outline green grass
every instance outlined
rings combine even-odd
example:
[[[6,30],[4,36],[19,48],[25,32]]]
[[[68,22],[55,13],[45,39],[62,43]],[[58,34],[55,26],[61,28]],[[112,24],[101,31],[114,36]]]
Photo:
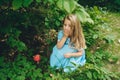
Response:
[[[115,72],[119,72],[120,74],[120,41],[119,43],[120,37],[120,13],[114,13],[108,12],[108,15],[105,17],[107,18],[111,28],[112,28],[112,29],[109,34],[113,34],[113,35],[115,38],[114,43],[107,48],[107,50],[111,52],[115,58],[115,59],[119,59],[114,63],[107,63],[106,68],[107,68],[112,71]]]

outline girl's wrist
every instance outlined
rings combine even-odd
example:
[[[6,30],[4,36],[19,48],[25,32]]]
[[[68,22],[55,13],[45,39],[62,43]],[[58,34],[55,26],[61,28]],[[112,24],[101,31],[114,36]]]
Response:
[[[63,38],[67,39],[67,36],[64,35]]]
[[[71,57],[74,57],[73,53],[71,53]]]

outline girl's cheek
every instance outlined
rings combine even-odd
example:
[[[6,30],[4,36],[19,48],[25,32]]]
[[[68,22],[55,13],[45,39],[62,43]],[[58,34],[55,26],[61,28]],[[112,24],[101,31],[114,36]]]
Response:
[[[65,26],[64,25],[63,30],[65,30]]]
[[[69,27],[69,32],[71,32],[71,29]]]

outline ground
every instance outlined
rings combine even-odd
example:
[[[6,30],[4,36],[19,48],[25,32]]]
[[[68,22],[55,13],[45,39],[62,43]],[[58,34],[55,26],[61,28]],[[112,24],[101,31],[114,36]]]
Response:
[[[107,14],[110,14],[106,16],[108,20],[108,21],[110,24],[110,26],[112,29],[110,33],[111,35],[112,33],[115,38],[114,43],[107,48],[107,50],[111,52],[115,58],[116,59],[118,60],[114,63],[107,63],[106,67],[110,70],[114,72],[116,72],[120,73],[120,13],[114,13],[110,12]]]

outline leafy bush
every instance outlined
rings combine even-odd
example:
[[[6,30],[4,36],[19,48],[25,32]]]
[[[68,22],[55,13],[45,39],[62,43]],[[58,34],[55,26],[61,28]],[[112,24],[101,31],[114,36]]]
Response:
[[[94,53],[95,51],[97,49],[101,47],[104,43],[103,38],[108,43],[112,42],[113,37],[112,39],[108,35],[106,38],[106,34],[103,34],[104,29],[109,29],[108,23],[104,23],[106,19],[101,15],[105,12],[96,7],[92,8],[91,9],[87,8],[86,9],[76,2],[79,0],[43,0],[45,1],[39,0],[23,0],[25,1],[17,0],[1,0],[0,7],[0,13],[1,11],[0,18],[0,49],[0,53],[2,57],[0,57],[0,75],[0,79],[3,80],[56,80],[62,80],[62,79],[66,80],[70,80],[91,79],[89,80],[96,79],[117,79],[116,75],[110,72],[105,70],[102,66],[102,59],[106,59],[107,60],[110,56],[105,53],[101,51],[96,52],[95,55],[89,54],[90,53]],[[74,13],[78,16],[82,23],[88,47],[89,47],[87,57],[87,63],[85,66],[78,68],[75,72],[71,73],[64,73],[61,69],[59,70],[55,70],[49,66],[49,54],[51,53],[52,49],[56,42],[58,29],[59,30],[60,30],[60,26],[62,26],[62,21],[66,14],[71,14],[69,13]],[[42,57],[40,64],[35,64],[32,60],[34,54],[40,54]],[[90,52],[92,49],[94,52]]]
[[[86,6],[86,5],[90,7],[97,6],[107,8],[109,10],[116,11],[120,11],[120,7],[119,9],[120,4],[120,0],[108,0],[110,1],[106,0],[91,0],[87,1],[87,0],[82,1],[84,0],[79,0],[79,3],[84,6]]]
[[[1,4],[1,11],[2,13],[0,15],[1,19],[0,20],[0,34],[3,36],[0,36],[1,37],[1,41],[0,41],[3,45],[0,47],[5,46],[5,48],[1,50],[1,53],[8,53],[12,51],[15,55],[15,53],[20,52],[26,51],[30,49],[34,48],[34,51],[38,52],[37,53],[45,51],[45,47],[48,51],[44,53],[48,53],[50,51],[44,46],[51,47],[48,45],[54,45],[53,41],[55,42],[55,40],[47,39],[49,38],[45,36],[50,34],[48,32],[52,30],[50,29],[54,29],[57,31],[59,30],[61,25],[62,25],[62,21],[66,14],[74,13],[77,14],[81,22],[88,22],[93,23],[93,22],[89,15],[82,6],[75,1],[73,0],[67,1],[69,0],[63,1],[65,0],[61,0],[55,1],[57,0],[52,0],[50,1],[46,0],[43,2],[40,0],[33,1],[33,0],[26,1],[17,0],[13,0],[6,2],[7,1],[3,1]],[[64,6],[59,6],[62,4]],[[7,4],[9,5],[4,5]],[[70,5],[65,5],[68,4]],[[53,44],[51,44],[52,42]]]
[[[111,29],[108,23],[107,22],[107,18],[106,20],[105,15],[107,15],[107,12],[103,10],[101,9],[103,8],[97,8],[99,7],[95,6],[92,8],[86,8],[87,10],[94,22],[94,24],[86,23],[81,24],[83,25],[83,28],[86,40],[87,46],[93,50],[94,51],[99,48],[101,47],[105,47],[103,46],[107,44],[106,43],[112,44],[112,43],[115,38],[111,35],[113,34],[109,34],[107,33],[111,31]]]
[[[0,72],[1,70],[0,76],[3,76],[1,77],[0,78],[2,80],[8,80],[6,79],[13,80],[21,80],[30,79],[28,80],[32,79],[30,80],[36,80],[38,78],[42,78],[43,76],[41,72],[41,69],[36,67],[37,66],[33,65],[33,63],[29,61],[28,60],[26,57],[20,54],[18,55],[17,55],[15,60],[13,62],[5,60],[5,58],[4,57],[0,57],[1,58],[0,63],[1,64],[0,67],[1,67]]]
[[[80,67],[76,70],[72,72],[68,73],[65,73],[61,71],[61,69],[57,71],[56,75],[55,73],[51,73],[53,80],[56,79],[61,80],[61,78],[67,80],[84,80],[82,79],[87,80],[119,80],[119,76],[117,76],[117,73],[110,72],[110,71],[103,67],[107,64],[104,63],[104,61],[108,60],[107,61],[112,58],[112,54],[108,52],[99,50],[100,51],[95,52],[97,53],[91,54],[88,50],[87,53],[87,62],[84,66]]]

